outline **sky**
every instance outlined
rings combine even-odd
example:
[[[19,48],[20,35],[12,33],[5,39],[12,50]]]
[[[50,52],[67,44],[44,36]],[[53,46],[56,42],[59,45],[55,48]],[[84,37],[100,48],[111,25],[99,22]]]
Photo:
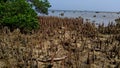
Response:
[[[52,7],[49,9],[63,10],[74,10],[89,11],[114,11],[112,12],[116,11],[114,12],[118,11],[116,12],[120,11],[120,0],[49,0],[50,4],[51,2]]]

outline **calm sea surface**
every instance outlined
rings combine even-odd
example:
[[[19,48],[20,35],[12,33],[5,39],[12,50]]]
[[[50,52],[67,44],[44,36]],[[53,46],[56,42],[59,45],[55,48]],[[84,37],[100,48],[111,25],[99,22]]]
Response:
[[[49,10],[49,14],[47,15],[43,15],[46,16],[55,16],[64,18],[65,17],[72,18],[70,17],[75,18],[79,18],[80,17],[84,18],[84,21],[86,21],[86,19],[91,22],[98,23],[104,23],[106,25],[110,22],[111,22],[115,23],[115,19],[120,17],[120,13],[116,12],[101,12],[87,11],[72,11],[58,10]],[[40,15],[42,14],[37,14]],[[61,15],[62,14],[64,15]]]

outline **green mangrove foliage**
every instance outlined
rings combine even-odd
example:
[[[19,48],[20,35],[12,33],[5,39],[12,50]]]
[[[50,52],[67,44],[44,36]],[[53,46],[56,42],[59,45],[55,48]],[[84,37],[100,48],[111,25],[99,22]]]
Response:
[[[22,32],[26,32],[40,28],[39,27],[38,19],[37,17],[37,13],[33,10],[31,5],[25,0],[1,0],[0,3],[0,26],[4,27],[5,26],[9,27],[12,31],[13,30],[17,28],[19,28]],[[48,13],[46,12],[48,11],[44,12],[42,13]],[[45,8],[48,9],[48,8],[49,7]],[[42,5],[41,8],[43,7]],[[42,3],[44,3],[43,1]],[[44,6],[46,6],[45,4]],[[41,10],[43,10],[42,8]]]
[[[48,0],[31,0],[31,2],[32,2],[35,7],[36,5],[36,10],[42,13],[48,14],[48,8],[51,7],[50,2],[49,4]]]

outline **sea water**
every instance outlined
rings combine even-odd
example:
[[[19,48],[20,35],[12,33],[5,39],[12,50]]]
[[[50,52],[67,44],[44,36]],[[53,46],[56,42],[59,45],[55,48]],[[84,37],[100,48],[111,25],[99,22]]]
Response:
[[[119,18],[120,17],[120,13],[118,12],[109,12],[95,11],[74,11],[60,10],[49,10],[49,11],[48,15],[40,14],[38,12],[38,15],[51,16],[55,16],[65,18],[63,17],[74,18],[81,18],[82,17],[86,23],[86,21],[89,21],[95,23],[102,24],[100,23],[104,23],[106,25],[109,23],[113,22],[114,23],[115,23],[115,19]],[[62,14],[64,15],[61,15]]]

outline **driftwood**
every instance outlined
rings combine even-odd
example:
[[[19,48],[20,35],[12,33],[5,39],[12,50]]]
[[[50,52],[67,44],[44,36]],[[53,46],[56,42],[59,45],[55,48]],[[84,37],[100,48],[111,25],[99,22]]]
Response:
[[[39,60],[37,61],[44,62],[49,62],[53,61],[54,62],[63,60],[68,56],[64,56],[64,57],[57,58],[45,60]]]
[[[54,59],[50,58],[46,60],[44,60],[33,58],[32,59],[33,61],[44,62],[49,62],[53,61],[54,62],[63,60],[68,57],[66,56],[58,58],[52,58]],[[31,60],[30,58],[29,60]]]
[[[55,57],[61,49],[58,50],[58,51],[54,53],[52,57],[46,60],[39,59],[35,58],[29,59],[30,60],[41,62],[54,62],[63,60],[68,57],[66,56],[58,58],[55,58]]]

